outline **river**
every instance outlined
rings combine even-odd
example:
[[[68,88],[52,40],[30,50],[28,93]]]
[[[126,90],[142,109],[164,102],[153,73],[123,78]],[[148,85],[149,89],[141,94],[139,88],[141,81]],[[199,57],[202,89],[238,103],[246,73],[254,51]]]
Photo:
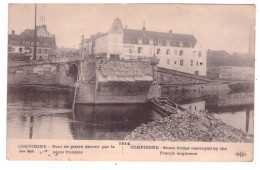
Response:
[[[101,105],[76,105],[74,114],[71,110],[73,91],[63,90],[56,91],[52,90],[25,87],[23,88],[8,88],[7,117],[7,138],[39,139],[63,139],[86,140],[122,140],[136,128],[142,124],[158,119],[163,118],[160,114],[156,112],[147,104]],[[219,94],[209,95],[198,98],[186,100],[179,96],[178,103],[187,109],[194,111],[206,110],[210,114],[214,114],[215,117],[220,119],[227,124],[253,135],[254,109],[254,98],[252,92],[241,92],[230,94]]]

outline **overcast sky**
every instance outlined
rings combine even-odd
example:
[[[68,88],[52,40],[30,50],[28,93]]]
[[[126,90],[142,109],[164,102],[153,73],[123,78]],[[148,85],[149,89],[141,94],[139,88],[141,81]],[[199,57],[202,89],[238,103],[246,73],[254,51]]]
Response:
[[[231,53],[235,52],[247,52],[249,40],[249,26],[255,24],[255,10],[254,6],[244,5],[185,5],[159,4],[135,4],[131,5],[127,4],[104,4],[100,5],[90,4],[37,4],[38,14],[37,24],[39,24],[40,16],[45,16],[45,22],[50,33],[56,35],[56,42],[59,47],[63,46],[66,47],[78,48],[81,38],[82,33],[87,37],[98,32],[107,32],[111,26],[114,19],[119,16],[125,28],[126,23],[129,29],[141,29],[144,22],[147,30],[164,32],[168,32],[171,28],[176,33],[193,34],[200,44],[209,49],[222,50],[226,50]],[[13,4],[9,6],[9,23],[8,32],[15,30],[16,34],[20,33],[25,29],[29,28],[33,29],[34,25],[34,5],[30,4]]]

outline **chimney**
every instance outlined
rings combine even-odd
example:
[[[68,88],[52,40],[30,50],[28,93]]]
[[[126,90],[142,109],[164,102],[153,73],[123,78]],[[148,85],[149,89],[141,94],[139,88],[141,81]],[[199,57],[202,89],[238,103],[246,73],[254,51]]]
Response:
[[[145,37],[146,33],[145,20],[143,23],[143,29],[142,27],[143,34]]]
[[[145,25],[145,21],[143,22],[143,26],[142,30],[145,31],[146,30]]]
[[[12,35],[15,35],[15,30],[12,30]]]
[[[172,30],[173,29],[169,30],[169,34],[171,37],[173,33]]]

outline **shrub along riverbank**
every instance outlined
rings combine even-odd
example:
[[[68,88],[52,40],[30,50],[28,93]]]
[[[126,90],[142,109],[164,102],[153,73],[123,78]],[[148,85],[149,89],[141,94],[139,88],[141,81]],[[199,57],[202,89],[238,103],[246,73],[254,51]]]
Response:
[[[253,142],[253,135],[246,134],[242,130],[236,129],[226,124],[220,120],[215,118],[213,115],[206,112],[195,112],[186,111],[176,114],[172,114],[172,115],[159,120],[154,121],[146,124],[143,124],[135,129],[131,134],[125,137],[125,140],[158,141],[185,141],[190,142],[194,141],[215,142]]]

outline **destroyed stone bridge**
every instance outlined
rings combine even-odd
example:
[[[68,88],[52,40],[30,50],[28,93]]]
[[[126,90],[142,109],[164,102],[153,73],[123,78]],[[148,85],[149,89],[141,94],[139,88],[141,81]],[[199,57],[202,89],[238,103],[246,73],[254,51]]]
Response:
[[[98,58],[87,58],[83,59],[79,58],[67,58],[52,62],[31,62],[15,64],[13,63],[8,65],[8,84],[13,85],[51,85],[76,87],[75,94],[75,103],[136,103],[144,103],[150,98],[160,96],[160,87],[164,85],[176,85],[195,84],[208,83],[209,80],[201,77],[186,73],[171,70],[157,67],[155,64],[150,61],[143,61],[123,60],[117,61]]]

